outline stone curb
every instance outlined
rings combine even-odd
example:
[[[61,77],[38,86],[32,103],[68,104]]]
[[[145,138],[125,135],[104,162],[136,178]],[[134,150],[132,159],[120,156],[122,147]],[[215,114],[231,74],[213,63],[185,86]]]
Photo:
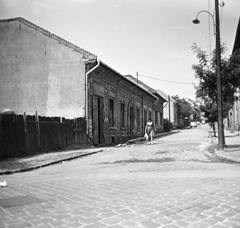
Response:
[[[9,175],[15,173],[31,171],[37,169],[45,167],[56,164],[63,162],[68,161],[82,157],[90,155],[101,152],[103,152],[103,150],[98,150],[98,151],[82,153],[83,154],[71,157],[65,158],[50,162],[44,164],[38,165],[32,167],[20,169],[15,170],[1,171],[0,170],[0,175]]]
[[[236,163],[240,163],[240,159],[236,158],[233,158],[229,156],[222,154],[222,151],[217,151],[219,150],[215,151],[215,155],[220,158],[228,161]]]

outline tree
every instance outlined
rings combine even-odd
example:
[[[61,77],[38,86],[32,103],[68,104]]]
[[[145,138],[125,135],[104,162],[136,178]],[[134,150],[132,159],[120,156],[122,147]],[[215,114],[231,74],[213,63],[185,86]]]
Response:
[[[210,58],[205,51],[203,51],[195,42],[192,46],[192,50],[196,55],[197,59],[199,60],[199,64],[192,65],[192,67],[195,72],[195,77],[199,79],[199,85],[195,86],[196,90],[196,97],[202,99],[205,104],[205,109],[208,119],[214,126],[214,122],[216,122],[218,117],[217,114],[217,92],[216,57],[216,51],[214,50]],[[232,107],[234,103],[234,93],[236,89],[240,84],[240,51],[235,52],[234,54],[229,57],[223,57],[226,51],[226,45],[223,43],[221,46],[221,66],[222,88],[223,118],[227,117],[229,111]]]
[[[204,102],[200,107],[201,111],[205,113],[205,118],[207,118],[208,122],[209,122],[211,127],[213,127],[214,137],[216,137],[216,133],[215,124],[213,123],[217,122],[217,107],[216,102],[212,102],[212,100],[208,98],[205,98]]]
[[[200,106],[199,100],[194,101],[190,99],[187,100],[190,102],[190,103],[192,107],[193,113],[193,119],[196,121],[200,121],[201,119],[201,111],[202,113]]]
[[[176,102],[179,106],[180,107],[179,114],[183,117],[190,117],[193,113],[193,111],[191,105],[186,99],[182,98],[181,98],[177,95],[171,97],[176,101]]]
[[[176,101],[176,102],[180,108],[178,113],[182,118],[186,119],[190,119],[191,115],[192,116],[194,120],[200,120],[200,115],[201,111],[197,102],[190,100],[192,99],[185,98],[181,98],[177,95],[171,97]]]

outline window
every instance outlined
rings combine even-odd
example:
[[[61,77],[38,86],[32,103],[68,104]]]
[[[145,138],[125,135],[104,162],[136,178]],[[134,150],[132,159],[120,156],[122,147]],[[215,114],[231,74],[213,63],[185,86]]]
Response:
[[[160,113],[160,125],[163,125],[163,115],[164,114]]]
[[[146,125],[147,121],[147,111],[148,110],[144,109],[144,127]]]
[[[130,108],[130,134],[133,134],[134,127],[135,125],[135,121],[134,110],[132,106]]]
[[[114,125],[113,121],[114,117],[114,100],[113,99],[109,99],[109,121],[110,127],[113,127]]]
[[[158,124],[158,113],[159,112],[155,111],[155,124]]]
[[[120,108],[120,125],[123,129],[125,126],[125,104],[123,103],[121,103]]]
[[[137,124],[137,129],[140,129],[140,109],[138,106],[136,109],[136,116],[137,120],[136,118]]]

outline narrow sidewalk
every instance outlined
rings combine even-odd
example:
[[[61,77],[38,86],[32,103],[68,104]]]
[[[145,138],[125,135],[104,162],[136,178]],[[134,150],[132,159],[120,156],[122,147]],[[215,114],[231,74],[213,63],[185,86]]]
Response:
[[[87,147],[85,148],[68,151],[49,152],[49,153],[38,154],[20,158],[12,158],[1,161],[0,162],[0,175],[6,175],[15,173],[20,172],[24,172],[48,166],[55,164],[66,162],[70,160],[76,159],[82,157],[105,151],[103,150],[110,147]],[[139,138],[133,139],[126,142],[126,144],[133,144],[138,143],[145,140],[144,136]],[[153,138],[161,137],[165,136],[165,135],[177,133],[177,131],[170,131],[172,132],[156,134]],[[114,146],[112,147],[116,147],[118,146]]]
[[[18,172],[22,172],[29,171],[40,168],[48,166],[55,164],[62,163],[71,160],[97,153],[103,151],[103,148],[82,148],[84,149],[80,149],[68,151],[64,151],[52,152],[40,154],[33,155],[21,158],[12,158],[1,161],[0,162],[0,175],[5,175],[12,174]]]
[[[227,147],[224,148],[224,150],[218,150],[215,152],[217,156],[218,156],[227,160],[235,162],[240,162],[240,134],[239,132],[235,132],[231,133],[229,130],[225,130],[224,132],[225,136],[225,139]],[[218,143],[218,141],[216,138],[216,143]]]

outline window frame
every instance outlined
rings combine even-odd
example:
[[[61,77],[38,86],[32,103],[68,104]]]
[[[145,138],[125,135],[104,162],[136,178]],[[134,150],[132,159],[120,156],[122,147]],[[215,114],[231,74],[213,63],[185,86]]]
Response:
[[[114,99],[113,98],[109,98],[109,125],[110,127],[114,127]]]
[[[121,128],[125,128],[125,103],[124,102],[120,102],[120,126]]]
[[[141,121],[140,118],[141,120],[140,113],[140,107],[136,106],[136,115],[137,129],[140,130],[141,125]]]

